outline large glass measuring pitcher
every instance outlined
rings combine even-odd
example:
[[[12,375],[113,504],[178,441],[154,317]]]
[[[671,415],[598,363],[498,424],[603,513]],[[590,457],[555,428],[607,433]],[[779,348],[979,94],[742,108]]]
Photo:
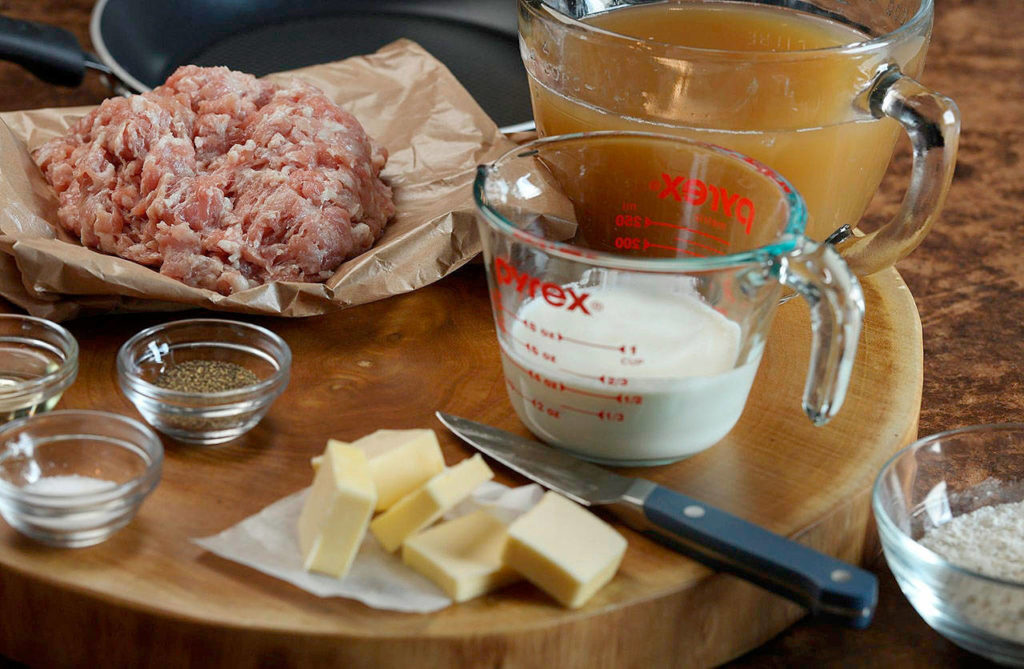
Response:
[[[636,130],[675,134],[733,149],[769,165],[791,182],[804,198],[809,212],[806,235],[820,242],[845,225],[856,229],[888,166],[901,127],[913,145],[914,164],[902,208],[890,222],[840,245],[841,253],[859,277],[889,266],[918,246],[939,213],[953,174],[960,124],[956,104],[911,79],[921,74],[932,28],[933,0],[599,0],[519,0],[521,50],[528,75],[536,124],[541,136],[595,130]]]
[[[542,440],[598,462],[647,465],[674,461],[710,447],[729,432],[743,411],[783,287],[788,285],[810,303],[814,335],[802,406],[815,425],[825,423],[840,408],[846,391],[863,317],[863,299],[859,283],[834,249],[803,237],[806,214],[802,199],[785,180],[765,166],[734,152],[676,137],[642,133],[602,132],[541,139],[516,149],[478,170],[474,191],[504,373],[510,400],[523,423]]]

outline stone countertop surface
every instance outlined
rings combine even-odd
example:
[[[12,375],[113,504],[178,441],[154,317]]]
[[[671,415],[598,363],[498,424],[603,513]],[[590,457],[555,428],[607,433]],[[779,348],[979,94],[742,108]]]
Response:
[[[916,300],[923,327],[924,380],[919,432],[922,436],[969,424],[1024,420],[1024,209],[1024,39],[1019,38],[1019,26],[1024,25],[1023,0],[936,0],[935,25],[922,82],[958,102],[963,125],[956,175],[939,221],[919,248],[896,266]],[[875,621],[867,631],[845,630],[805,620],[731,664],[736,667],[795,666],[979,666],[980,659],[962,650],[932,631],[906,601],[880,556],[875,555],[869,566],[880,578],[880,599]],[[78,88],[61,88],[43,83],[12,63],[0,63],[0,110],[96,104],[110,93],[94,73]],[[57,24],[72,31],[83,45],[89,45],[88,22],[93,0],[0,0],[0,15]],[[903,141],[864,222],[865,229],[883,222],[897,210],[910,168],[909,150]],[[18,666],[0,658],[0,666]]]

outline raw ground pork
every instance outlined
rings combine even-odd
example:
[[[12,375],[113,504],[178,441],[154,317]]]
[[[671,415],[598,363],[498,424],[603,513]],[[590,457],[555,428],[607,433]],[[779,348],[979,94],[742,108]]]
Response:
[[[378,178],[388,154],[369,137],[354,117],[336,106],[316,87],[297,80],[281,87],[223,67],[180,67],[163,85],[146,94],[107,100],[77,123],[63,136],[36,149],[33,157],[59,196],[59,222],[89,247],[145,264],[187,284],[228,294],[273,280],[320,281],[329,278],[343,261],[372,247],[394,211],[390,188]]]

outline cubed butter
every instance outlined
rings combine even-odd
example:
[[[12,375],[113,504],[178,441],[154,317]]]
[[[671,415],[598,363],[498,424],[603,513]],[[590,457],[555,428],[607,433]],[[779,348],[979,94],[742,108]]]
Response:
[[[371,474],[377,489],[377,512],[388,509],[404,496],[417,489],[443,470],[445,465],[442,453],[435,432],[430,429],[411,429],[407,430],[379,430],[355,441],[352,445],[363,450],[369,461]]]
[[[370,525],[370,529],[387,551],[392,552],[399,548],[405,539],[436,521],[447,511],[469,495],[475,488],[485,481],[493,478],[493,473],[478,453],[437,474],[421,487],[405,496],[387,510],[376,517]]]
[[[376,494],[367,459],[362,450],[339,442],[328,444],[299,517],[298,526],[299,543],[306,569],[323,573],[340,578],[348,571],[364,536],[376,503]]]
[[[403,497],[421,486],[444,469],[443,456],[434,431],[429,429],[418,429],[400,430],[380,429],[355,441],[350,444],[361,449],[369,460],[370,470],[377,492],[377,511],[386,510]],[[320,456],[312,458],[311,463],[315,469],[319,466]]]
[[[402,545],[402,558],[404,563],[434,582],[457,603],[482,595],[519,579],[518,573],[501,562],[507,536],[507,525],[483,509],[472,513],[439,524],[409,537]]]
[[[503,561],[565,606],[575,608],[582,606],[595,592],[612,579],[622,560],[627,544],[626,540],[608,524],[581,506],[554,492],[547,492],[536,506],[518,518],[510,525]]]

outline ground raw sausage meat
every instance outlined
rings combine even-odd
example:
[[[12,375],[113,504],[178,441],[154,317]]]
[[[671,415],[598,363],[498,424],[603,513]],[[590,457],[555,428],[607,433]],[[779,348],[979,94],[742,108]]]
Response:
[[[228,294],[273,280],[320,281],[329,278],[343,261],[372,247],[394,211],[390,188],[378,177],[388,154],[369,137],[354,117],[334,104],[317,88],[300,80],[279,86],[223,67],[206,68],[187,66],[178,69],[163,85],[146,94],[108,100],[79,121],[65,135],[39,147],[32,155],[59,197],[59,222],[89,247],[145,264],[189,285]]]

